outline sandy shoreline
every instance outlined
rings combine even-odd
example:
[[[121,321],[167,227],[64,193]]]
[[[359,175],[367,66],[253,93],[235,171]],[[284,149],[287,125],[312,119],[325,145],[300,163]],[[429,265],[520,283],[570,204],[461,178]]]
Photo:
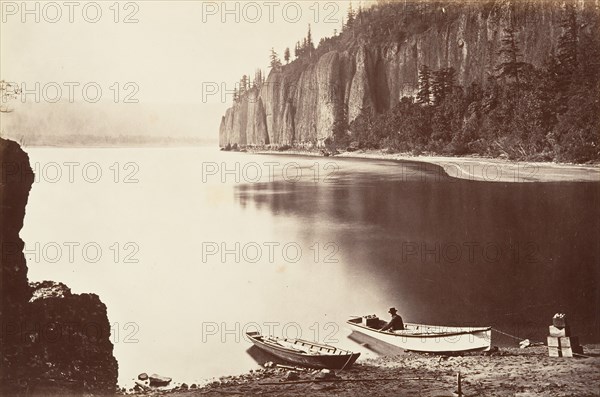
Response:
[[[480,157],[415,156],[404,153],[388,153],[382,150],[372,150],[366,151],[358,150],[353,152],[344,152],[337,154],[332,158],[357,158],[385,160],[419,162],[424,164],[425,169],[430,164],[440,166],[448,176],[456,178],[476,181],[499,182],[600,182],[600,165],[585,165],[543,162],[522,162]],[[313,156],[322,156],[321,151],[292,149],[285,151],[280,151],[249,148],[247,152],[261,154],[270,154]]]
[[[457,389],[457,373],[461,374],[461,385],[463,396],[600,396],[600,345],[588,345],[584,347],[585,358],[549,358],[546,346],[525,349],[509,348],[492,353],[466,354],[462,356],[448,356],[407,353],[393,357],[383,357],[362,361],[345,371],[338,373],[339,380],[316,380],[317,371],[297,371],[297,379],[293,381],[286,380],[290,371],[286,369],[261,369],[239,376],[225,377],[202,388],[194,389],[181,388],[167,392],[171,396],[191,397],[206,396],[255,396],[259,395],[278,396],[334,396],[452,396]],[[146,396],[160,395],[165,392],[150,391],[139,393]]]

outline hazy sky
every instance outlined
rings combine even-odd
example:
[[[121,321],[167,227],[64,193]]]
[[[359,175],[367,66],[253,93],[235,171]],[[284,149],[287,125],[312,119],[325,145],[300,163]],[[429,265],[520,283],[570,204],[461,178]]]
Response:
[[[0,1],[2,15],[0,37],[0,79],[26,84],[26,88],[35,90],[35,83],[39,82],[40,102],[48,102],[57,99],[92,102],[98,95],[98,86],[101,90],[100,101],[124,102],[127,97],[148,105],[196,104],[203,108],[203,83],[226,84],[226,89],[231,90],[242,74],[254,74],[255,68],[260,67],[268,73],[269,50],[273,46],[283,59],[284,48],[290,46],[292,53],[295,43],[306,35],[307,27],[311,23],[315,45],[322,36],[331,36],[335,28],[339,30],[348,8],[348,2],[306,1],[258,1],[236,2],[164,1],[28,2],[25,9],[22,2]],[[211,136],[220,121],[220,113],[231,101],[230,95],[223,105],[220,94],[205,97],[210,104],[191,116],[205,116],[206,134]],[[36,100],[32,94],[25,97],[28,103]]]

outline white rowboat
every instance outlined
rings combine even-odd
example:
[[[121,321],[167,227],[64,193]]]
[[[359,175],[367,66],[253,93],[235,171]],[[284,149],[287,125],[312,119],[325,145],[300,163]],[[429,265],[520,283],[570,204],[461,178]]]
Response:
[[[491,346],[491,327],[463,327],[439,326],[409,323],[405,323],[405,330],[379,331],[387,323],[373,315],[368,316],[354,317],[347,321],[352,330],[367,336],[399,348],[410,351],[436,353],[444,353],[478,351],[489,351]]]

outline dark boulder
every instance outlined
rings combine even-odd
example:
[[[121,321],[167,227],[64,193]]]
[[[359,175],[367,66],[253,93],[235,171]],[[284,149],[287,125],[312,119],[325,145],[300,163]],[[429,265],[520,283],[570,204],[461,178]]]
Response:
[[[172,378],[168,377],[161,376],[157,374],[153,374],[149,376],[150,386],[155,387],[167,386],[172,380]]]
[[[117,380],[117,362],[113,355],[113,346],[110,340],[110,327],[105,306],[95,294],[73,295],[68,287],[63,284],[47,281],[30,285],[27,278],[27,264],[23,253],[24,243],[18,235],[22,227],[30,189],[35,179],[28,156],[16,142],[0,138],[0,281],[0,315],[2,319],[2,342],[0,346],[1,365],[0,378],[0,395],[12,396],[25,393],[41,395],[57,395],[79,393],[110,394],[116,392]]]

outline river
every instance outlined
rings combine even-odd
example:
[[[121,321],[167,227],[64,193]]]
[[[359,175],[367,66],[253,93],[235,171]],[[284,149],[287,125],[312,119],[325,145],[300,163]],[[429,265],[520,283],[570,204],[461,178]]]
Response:
[[[219,152],[216,148],[91,149],[85,148],[27,148],[37,178],[31,191],[21,238],[25,239],[30,281],[53,280],[67,284],[76,293],[95,292],[107,306],[121,385],[129,385],[139,372],[156,372],[189,384],[224,375],[240,373],[258,365],[246,351],[250,346],[243,333],[257,328],[266,333],[316,339],[364,353],[361,358],[375,355],[349,339],[344,322],[349,315],[374,314],[385,316],[388,308],[394,305],[406,321],[448,325],[489,325],[521,338],[544,340],[553,313],[565,312],[584,343],[600,340],[598,315],[600,270],[600,183],[509,183],[468,181],[445,177],[440,168],[409,162]],[[515,344],[516,340],[494,333],[493,345]]]

